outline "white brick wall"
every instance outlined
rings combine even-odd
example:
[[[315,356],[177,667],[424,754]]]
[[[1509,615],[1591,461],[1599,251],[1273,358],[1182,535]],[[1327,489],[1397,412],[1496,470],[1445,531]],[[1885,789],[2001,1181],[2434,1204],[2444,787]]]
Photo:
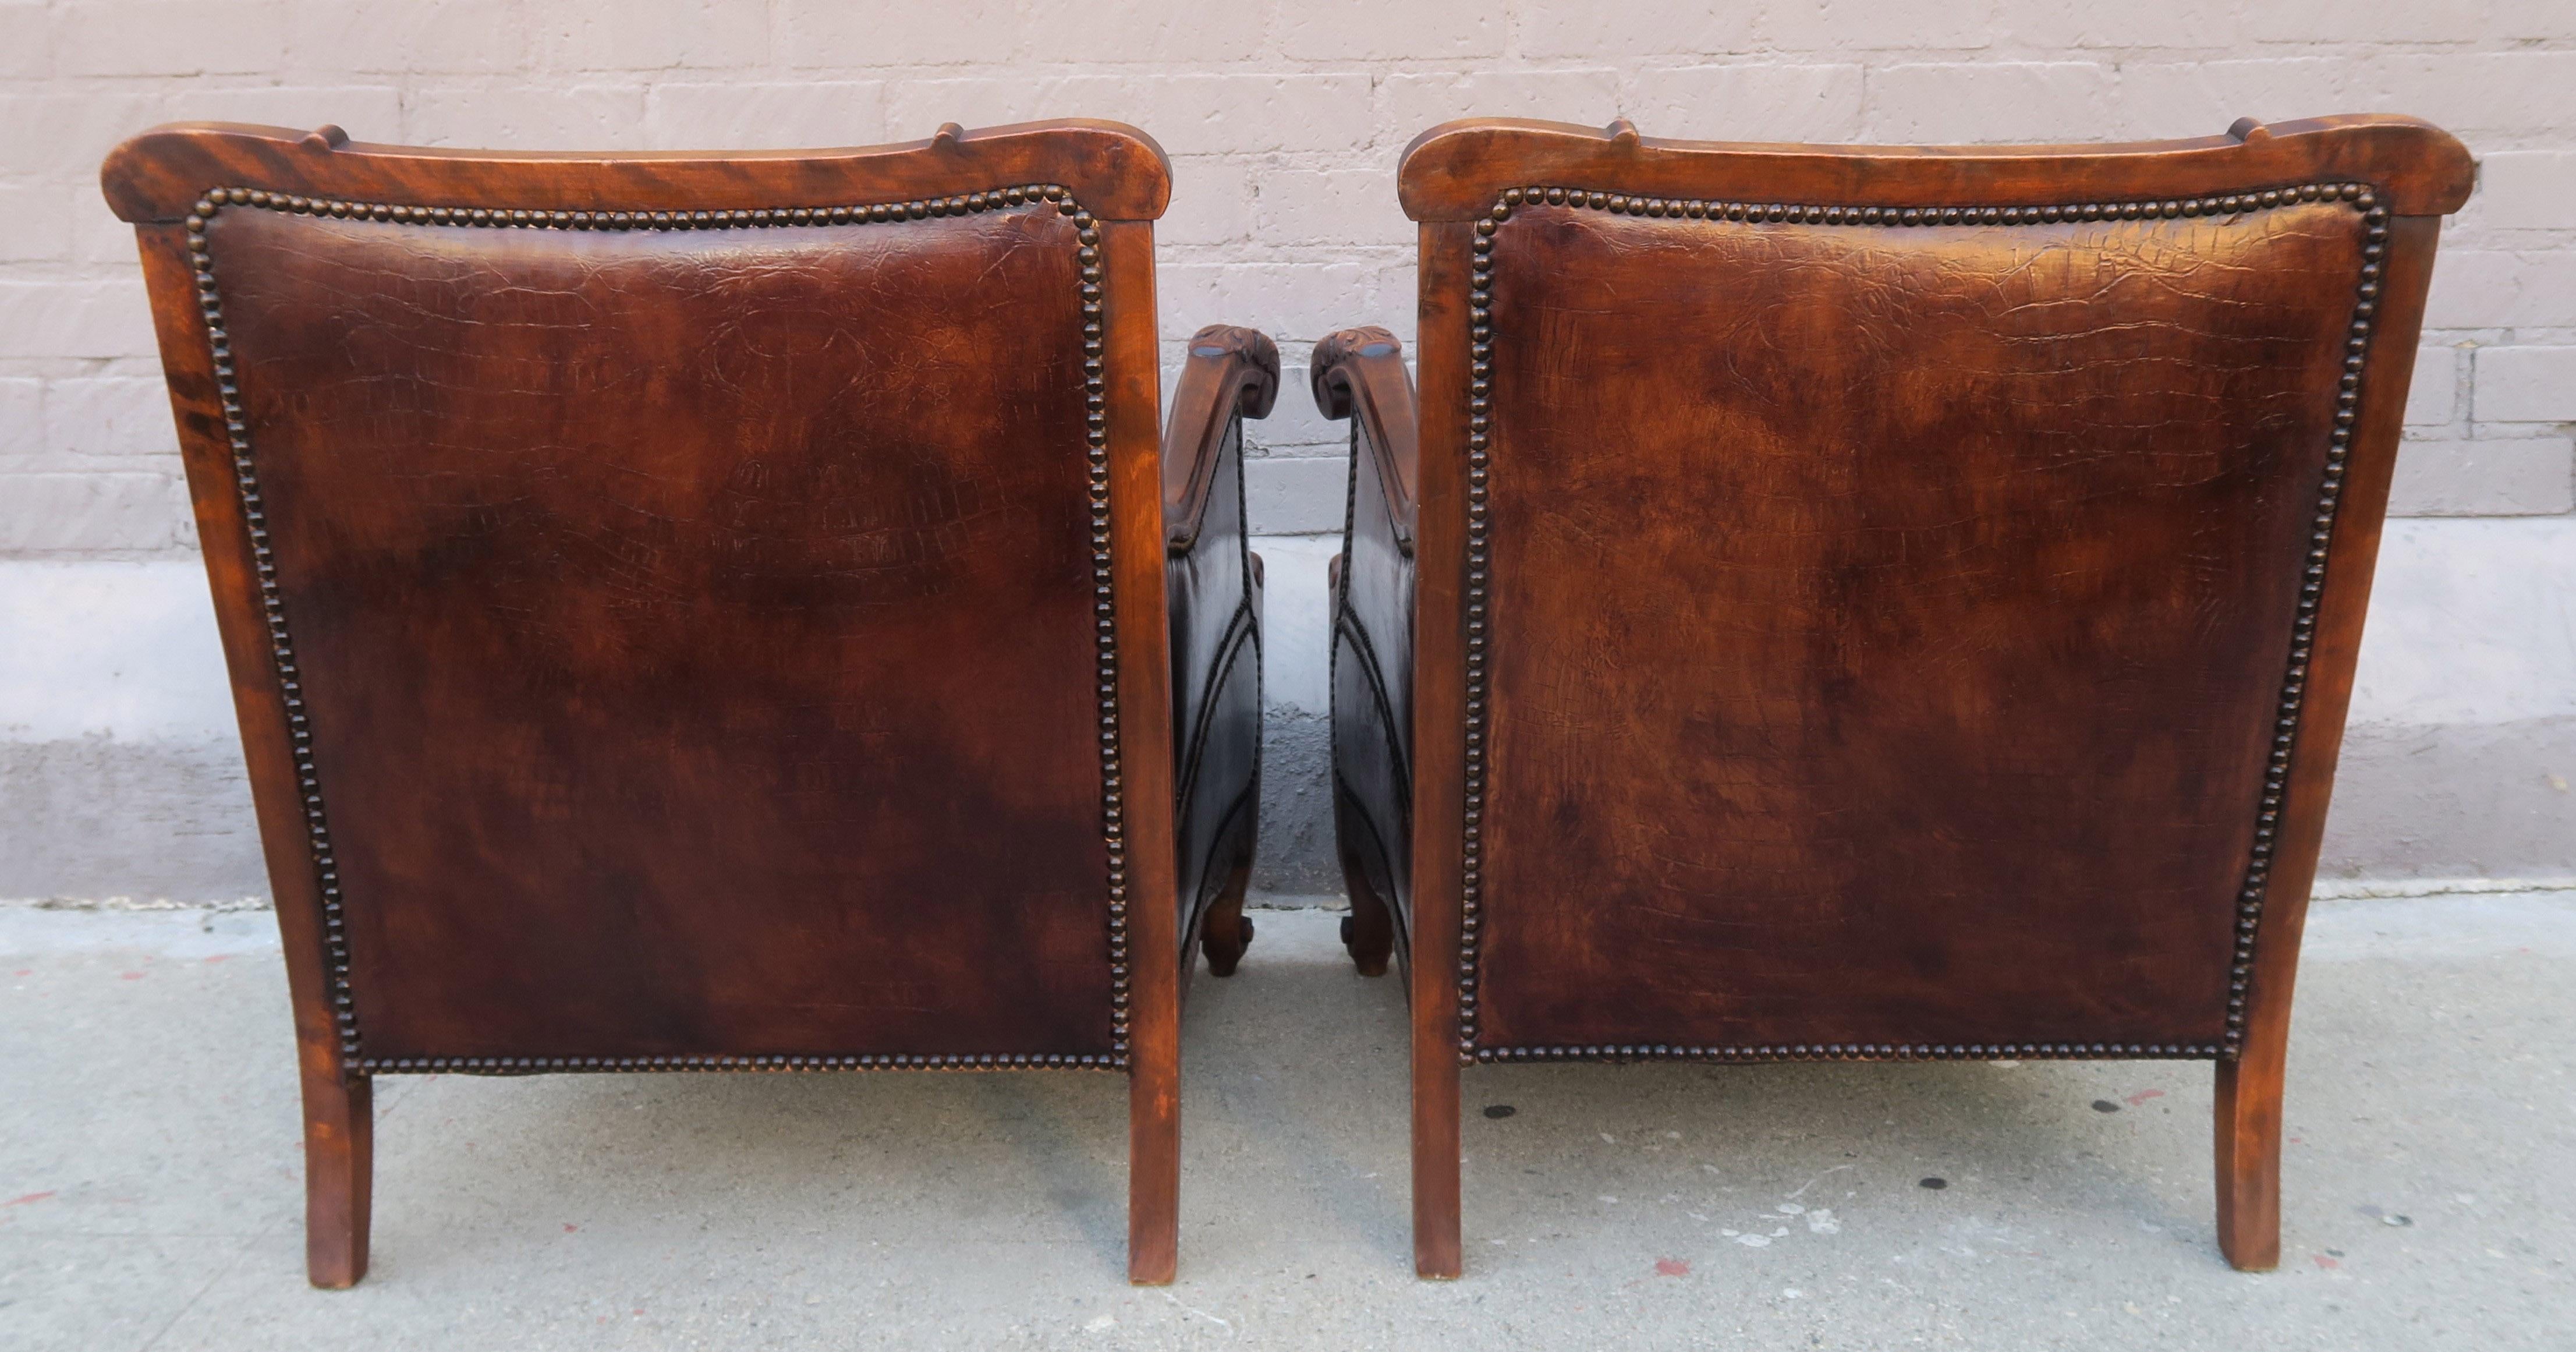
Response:
[[[2476,353],[2476,417],[2485,423],[2576,423],[2576,346],[2497,346],[2485,347]]]
[[[2158,7],[2019,0],[1788,0],[1764,6],[1642,2],[1468,6],[1419,0],[1257,0],[1211,7],[1163,0],[856,5],[834,0],[51,0],[0,0],[0,447],[0,553],[114,556],[189,548],[184,522],[148,519],[182,497],[141,485],[173,474],[169,432],[153,420],[151,339],[127,235],[98,202],[94,168],[117,138],[183,116],[346,126],[361,139],[552,148],[844,144],[917,136],[950,119],[972,125],[1060,114],[1120,117],[1151,130],[1175,156],[1176,203],[1160,234],[1168,344],[1205,321],[1249,322],[1277,335],[1293,366],[1333,326],[1372,321],[1411,333],[1411,230],[1392,200],[1392,163],[1405,140],[1437,121],[1470,113],[1639,122],[1651,134],[1752,139],[1915,140],[2081,139],[2210,134],[2237,117],[2390,109],[2427,115],[2462,134],[2482,157],[2482,191],[2451,228],[2437,278],[2397,509],[2427,514],[2526,515],[2569,511],[2569,424],[2576,424],[2576,3],[2498,0],[2476,5],[2364,0],[2185,0]],[[1339,520],[1338,465],[1343,439],[1293,387],[1255,438],[1253,485],[1265,531],[1325,530]]]
[[[941,4],[746,0],[0,0],[0,575],[155,555],[180,568],[193,546],[130,236],[98,199],[96,167],[118,138],[183,117],[345,127],[358,139],[525,148],[805,147],[923,137],[939,124],[1096,115],[1142,125],[1175,157],[1176,200],[1159,233],[1167,359],[1200,323],[1250,323],[1274,334],[1291,368],[1276,413],[1254,431],[1249,487],[1256,527],[1271,535],[1333,531],[1342,514],[1344,429],[1317,417],[1304,390],[1307,349],[1333,327],[1376,322],[1411,338],[1414,232],[1393,201],[1393,163],[1408,139],[1444,118],[1487,113],[1600,123],[1625,114],[1651,135],[1758,140],[2078,140],[2213,135],[2236,118],[2395,110],[2428,117],[2463,136],[2482,162],[2480,191],[2445,234],[2394,502],[2401,522],[2380,591],[2399,598],[2523,574],[2476,559],[2576,554],[2576,0],[2172,0],[2154,5],[2055,0],[1514,0],[1480,6],[1448,0],[954,0]],[[2433,637],[2455,605],[2390,601],[2367,668],[2393,671],[2419,659],[2456,689],[2458,634]],[[1277,643],[1270,654],[1283,714],[1319,701],[1321,644]],[[1329,544],[1274,540],[1273,595],[1321,606],[1309,573]],[[2356,724],[2429,725],[2451,716],[2394,696],[2356,707]],[[2576,675],[2535,678],[2576,709]],[[149,616],[94,620],[145,633]]]
[[[2576,451],[2564,435],[2519,436],[2490,434],[2474,438],[2411,440],[2399,462],[2391,492],[2391,511],[2397,515],[2489,517],[2558,515],[2576,511]]]

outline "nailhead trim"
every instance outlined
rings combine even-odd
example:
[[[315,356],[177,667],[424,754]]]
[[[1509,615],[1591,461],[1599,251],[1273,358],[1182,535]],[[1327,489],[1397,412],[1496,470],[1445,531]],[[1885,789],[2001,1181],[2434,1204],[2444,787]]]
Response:
[[[806,1073],[916,1069],[958,1071],[1041,1069],[1124,1070],[1124,1065],[1113,1055],[1019,1053],[1015,1054],[851,1055],[672,1055],[637,1057],[452,1057],[356,1058],[350,1065],[364,1074],[479,1074],[683,1072],[694,1071],[753,1071],[777,1073]]]
[[[1474,227],[1470,288],[1465,775],[1458,1053],[1463,1063],[1577,1059],[1735,1060],[2145,1056],[2234,1059],[2243,1046],[2245,1011],[2277,825],[2286,793],[2329,550],[2376,309],[2389,214],[2367,183],[2323,183],[2184,199],[2007,207],[1831,206],[1662,199],[1552,186],[1507,188]],[[2362,263],[2324,472],[2249,860],[2241,888],[2223,1042],[2214,1046],[2147,1048],[2106,1044],[2022,1044],[1999,1051],[1947,1046],[1813,1046],[1746,1048],[1607,1047],[1495,1048],[1476,1045],[1480,944],[1487,718],[1486,654],[1493,240],[1501,225],[1522,205],[1565,206],[1645,217],[1868,226],[2007,225],[2236,215],[2318,201],[2350,203],[2366,223]]]
[[[2079,1059],[2219,1059],[2225,1050],[2217,1044],[2007,1043],[2003,1044],[1806,1044],[1773,1046],[1587,1045],[1475,1049],[1467,1064],[1575,1061],[1692,1061],[1731,1062]]]
[[[1104,373],[1103,280],[1098,222],[1062,185],[1036,184],[903,202],[712,211],[565,211],[353,202],[234,187],[214,187],[196,202],[185,229],[285,712],[324,912],[325,984],[347,1065],[359,1072],[503,1073],[584,1070],[829,1069],[1078,1067],[1126,1070],[1130,1060],[1130,988],[1127,897]],[[1112,1000],[1112,1051],[1100,1056],[1029,1055],[725,1056],[630,1058],[373,1058],[364,1056],[348,981],[350,964],[341,890],[260,489],[214,271],[207,227],[222,209],[238,206],[298,215],[417,225],[598,231],[724,229],[904,222],[1045,204],[1070,218],[1078,232],[1098,688],[1098,724],[1102,758]]]

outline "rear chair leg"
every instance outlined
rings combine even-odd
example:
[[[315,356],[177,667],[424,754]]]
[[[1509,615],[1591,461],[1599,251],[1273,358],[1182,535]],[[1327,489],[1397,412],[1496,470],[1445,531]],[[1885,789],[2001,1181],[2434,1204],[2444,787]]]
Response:
[[[1212,902],[1203,923],[1201,945],[1212,976],[1223,978],[1233,974],[1254,936],[1254,923],[1242,914],[1252,862],[1248,854],[1232,868],[1220,893]]]
[[[1453,1039],[1434,1040],[1423,1037],[1425,1030],[1418,1023],[1415,1032],[1412,1117],[1412,1169],[1414,1246],[1417,1275],[1423,1279],[1458,1279],[1462,1270],[1460,1126],[1460,1069]]]
[[[319,1069],[304,1075],[307,1261],[310,1284],[323,1289],[346,1289],[357,1283],[367,1271],[372,1179],[372,1078]]]
[[[2238,1060],[2218,1062],[2216,1073],[2215,1142],[2218,1236],[2222,1251],[2232,1266],[2243,1271],[2271,1271],[2278,1266],[2280,1250],[2280,1153],[2282,1137],[2283,1047],[2256,1047],[2260,1039],[2250,1039]]]
[[[1353,843],[1357,840],[1355,813],[1336,786],[1334,799],[1338,853],[1352,912],[1342,922],[1342,940],[1360,975],[1370,977],[1385,976],[1396,940],[1392,910],[1373,889]]]
[[[1167,1285],[1175,1281],[1177,1266],[1180,1157],[1177,1037],[1164,1039],[1170,1050],[1159,1057],[1141,1050],[1131,1066],[1129,1280],[1134,1285]]]

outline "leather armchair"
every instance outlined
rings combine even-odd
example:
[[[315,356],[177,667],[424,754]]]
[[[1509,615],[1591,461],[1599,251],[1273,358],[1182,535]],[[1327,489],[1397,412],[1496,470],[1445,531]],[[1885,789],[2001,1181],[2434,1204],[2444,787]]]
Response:
[[[2467,197],[2472,165],[2456,139],[2411,118],[2347,116],[2148,145],[1927,148],[1700,144],[1548,123],[1472,121],[1432,129],[1405,151],[1398,192],[1421,231],[1418,425],[1407,416],[1391,339],[1337,334],[1314,358],[1326,412],[1354,416],[1353,506],[1336,597],[1336,785],[1360,970],[1383,970],[1375,917],[1392,908],[1411,986],[1416,1269],[1459,1273],[1459,1068],[1585,1060],[1697,1063],[2155,1057],[2214,1063],[2219,1239],[2239,1268],[2277,1263],[2281,1079],[2292,984],[2440,219]]]
[[[1266,417],[1277,395],[1278,357],[1271,339],[1252,329],[1216,325],[1194,335],[1174,396],[1164,462],[1173,671],[1174,744],[1178,749],[1180,896],[1186,904],[1185,948],[1195,933],[1214,976],[1231,975],[1253,936],[1253,924],[1241,914],[1257,833],[1261,707],[1262,561],[1248,550],[1242,458],[1242,421]]]
[[[351,144],[343,133],[210,124],[163,127],[119,146],[101,172],[109,203],[136,229],[242,727],[294,998],[306,1117],[308,1267],[316,1285],[349,1286],[366,1270],[374,1078],[387,1074],[1083,1069],[1130,1078],[1130,1278],[1168,1282],[1177,1259],[1179,1008],[1194,928],[1232,965],[1258,740],[1256,579],[1242,550],[1238,419],[1266,412],[1276,370],[1257,334],[1183,373],[1171,447],[1160,446],[1151,226],[1168,201],[1168,165],[1150,137],[1113,123],[1064,121],[846,151],[542,156]]]
[[[1319,342],[1309,365],[1316,406],[1329,418],[1351,422],[1351,479],[1342,552],[1329,565],[1333,624],[1330,660],[1334,805],[1337,850],[1352,908],[1343,937],[1361,973],[1383,976],[1390,956],[1410,933],[1402,918],[1410,912],[1412,652],[1414,616],[1414,490],[1418,469],[1414,389],[1397,340],[1383,328],[1361,328],[1336,333]]]

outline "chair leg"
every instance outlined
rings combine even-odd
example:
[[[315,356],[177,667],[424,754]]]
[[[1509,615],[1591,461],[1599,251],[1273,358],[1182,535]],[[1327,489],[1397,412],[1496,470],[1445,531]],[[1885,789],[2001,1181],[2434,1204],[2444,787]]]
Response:
[[[1129,1281],[1136,1285],[1169,1285],[1177,1272],[1180,1141],[1176,1053],[1172,1065],[1150,1066],[1142,1056],[1131,1066]]]
[[[323,1289],[346,1289],[356,1284],[367,1271],[372,1179],[372,1078],[318,1070],[304,1076],[307,1264],[310,1284]]]
[[[1233,975],[1254,936],[1254,923],[1242,913],[1252,862],[1248,850],[1245,857],[1233,867],[1219,895],[1212,901],[1201,931],[1201,949],[1207,960],[1211,975],[1221,978]]]
[[[2280,1252],[2280,1157],[2282,1138],[2283,1048],[2258,1048],[2250,1038],[2239,1060],[2218,1062],[2216,1073],[2215,1144],[2218,1237],[2222,1251],[2232,1266],[2243,1271],[2269,1271],[2278,1267]]]
[[[1336,787],[1335,804],[1337,847],[1352,912],[1342,923],[1342,938],[1360,976],[1374,977],[1385,976],[1396,941],[1392,911],[1371,887],[1354,845],[1356,840],[1354,814]]]
[[[1417,1024],[1413,1066],[1412,1170],[1414,1245],[1417,1276],[1429,1279],[1457,1279],[1462,1273],[1460,1129],[1460,1071],[1453,1039],[1428,1041]]]

